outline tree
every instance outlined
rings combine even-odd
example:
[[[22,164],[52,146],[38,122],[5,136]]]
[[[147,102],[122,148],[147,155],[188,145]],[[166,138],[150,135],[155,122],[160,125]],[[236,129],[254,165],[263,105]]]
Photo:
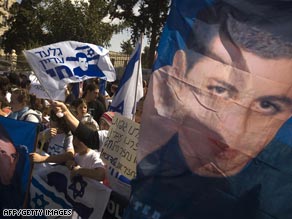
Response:
[[[76,0],[73,4],[71,0],[23,0],[20,4],[16,3],[11,10],[12,17],[9,21],[10,27],[8,31],[4,34],[3,44],[6,51],[10,51],[13,47],[19,53],[24,49],[28,49],[57,42],[69,40],[74,40],[83,42],[96,44],[102,46],[109,45],[110,40],[114,31],[118,28],[116,25],[112,25],[103,21],[108,13],[108,5],[107,1],[99,0],[91,0],[87,2],[80,0]]]
[[[126,41],[123,41],[121,44],[121,48],[123,53],[129,55],[131,55],[134,49],[131,43],[131,40],[130,39]]]
[[[90,0],[86,12],[85,21],[85,25],[88,31],[86,31],[85,39],[89,42],[91,42],[99,45],[108,46],[113,34],[118,28],[118,26],[104,22],[104,18],[109,15],[108,14],[108,6],[109,8],[107,1],[101,0]]]
[[[38,13],[35,9],[36,5],[41,1],[23,0],[20,4],[16,2],[12,6],[9,11],[11,16],[8,20],[8,24],[10,27],[4,34],[2,43],[5,49],[5,52],[11,52],[12,49],[15,49],[18,54],[24,49],[40,45],[42,44],[43,34],[41,27],[41,23],[38,17]]]
[[[170,0],[111,0],[111,5],[110,10],[111,18],[118,18],[125,22],[130,29],[132,34],[131,38],[133,42],[143,33],[148,37],[150,43],[148,60],[146,58],[148,68],[152,68],[151,67],[153,63],[156,49],[163,26],[166,20],[169,9],[170,4]],[[133,8],[138,8],[138,11],[134,12]]]
[[[46,35],[46,44],[54,43],[66,40],[72,40],[81,41],[84,37],[85,33],[85,29],[84,22],[85,24],[84,10],[83,5],[79,4],[75,5],[69,0],[63,0],[65,1],[57,0],[44,0],[38,7],[41,20],[43,20],[42,27]]]
[[[107,14],[107,8],[108,6],[106,2],[102,0],[89,1],[89,3],[82,1],[77,1],[73,4],[71,0],[46,0],[45,3],[40,10],[42,10],[43,17],[44,23],[44,28],[47,32],[50,43],[62,41],[67,40],[73,40],[96,44],[101,46],[108,45],[113,33],[115,29],[115,25],[103,22],[103,20]]]

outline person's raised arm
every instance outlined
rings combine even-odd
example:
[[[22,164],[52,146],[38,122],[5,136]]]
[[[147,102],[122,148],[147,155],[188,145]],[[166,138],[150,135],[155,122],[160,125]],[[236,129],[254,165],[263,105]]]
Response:
[[[70,111],[64,103],[56,101],[54,101],[51,103],[56,113],[62,113],[64,114],[64,118],[70,129],[76,137],[77,137],[89,147],[93,149],[95,149],[99,150],[100,147],[99,142],[99,136],[98,131],[95,131],[87,127],[83,124],[79,122],[79,121]]]
[[[74,132],[78,126],[79,124],[79,120],[74,116],[63,102],[55,101],[51,102],[51,103],[57,115],[57,113],[63,113],[65,119],[67,124],[68,124],[70,129]]]
[[[71,149],[61,154],[55,155],[50,155],[52,156],[46,155],[41,155],[37,153],[30,153],[30,157],[32,162],[35,163],[49,163],[47,162],[55,163],[59,163],[57,164],[63,163],[69,160],[72,160],[74,156],[74,150],[71,150]]]

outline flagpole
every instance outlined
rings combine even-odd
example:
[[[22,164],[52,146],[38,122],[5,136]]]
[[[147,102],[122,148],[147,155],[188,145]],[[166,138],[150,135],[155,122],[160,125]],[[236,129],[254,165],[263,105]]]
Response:
[[[136,80],[135,93],[134,102],[133,115],[132,119],[134,122],[135,118],[135,115],[137,103],[136,100],[137,94],[137,90],[139,78],[139,72],[141,65],[141,60],[142,48],[143,32],[140,37],[140,47],[141,45],[140,51],[138,65]],[[141,70],[142,71],[142,67]],[[140,73],[142,74],[142,72]]]

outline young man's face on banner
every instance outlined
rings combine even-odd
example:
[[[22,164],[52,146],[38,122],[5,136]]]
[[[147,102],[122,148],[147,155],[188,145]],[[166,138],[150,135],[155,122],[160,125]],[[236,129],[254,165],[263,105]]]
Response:
[[[292,108],[292,92],[291,88],[292,80],[292,60],[284,58],[272,59],[263,58],[241,49],[242,58],[245,62],[245,70],[233,67],[234,63],[228,52],[217,35],[210,43],[211,56],[203,56],[193,51],[177,51],[172,66],[167,71],[168,77],[161,72],[157,73],[168,79],[158,79],[154,84],[154,97],[155,107],[160,115],[168,117],[178,126],[177,131],[179,135],[179,144],[188,165],[192,171],[204,176],[224,176],[236,174],[269,143],[283,123],[291,116]],[[188,70],[186,56],[192,56],[194,63]]]
[[[5,185],[9,185],[10,184],[14,174],[17,162],[17,159],[18,155],[16,150],[13,144],[9,141],[5,139],[0,138],[0,182]]]

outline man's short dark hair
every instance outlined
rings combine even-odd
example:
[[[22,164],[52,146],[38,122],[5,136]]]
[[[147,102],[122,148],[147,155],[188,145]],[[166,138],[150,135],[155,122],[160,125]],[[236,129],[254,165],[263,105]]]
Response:
[[[77,62],[79,59],[80,58],[86,58],[87,61],[87,58],[86,54],[79,52],[81,53],[77,53],[76,56]]]
[[[202,54],[208,56],[209,52],[208,46],[215,34],[220,33],[221,42],[228,40],[236,47],[255,54],[261,57],[270,59],[285,58],[292,58],[292,43],[291,28],[291,24],[284,20],[292,17],[292,11],[288,8],[286,11],[284,7],[273,8],[273,13],[268,14],[269,9],[266,9],[266,13],[257,0],[253,2],[233,2],[226,0],[213,5],[209,8],[202,10],[196,17],[193,28],[193,31],[187,40],[187,48]],[[245,8],[239,9],[240,6],[245,7],[249,4],[250,8],[255,7],[251,12]],[[273,3],[267,2],[266,8],[271,8]],[[193,60],[188,60],[188,65],[192,64]],[[286,4],[291,6],[291,2]]]
[[[84,92],[83,97],[89,92],[95,91],[95,90],[99,89],[98,85],[94,83],[90,83],[86,85],[84,89]]]

